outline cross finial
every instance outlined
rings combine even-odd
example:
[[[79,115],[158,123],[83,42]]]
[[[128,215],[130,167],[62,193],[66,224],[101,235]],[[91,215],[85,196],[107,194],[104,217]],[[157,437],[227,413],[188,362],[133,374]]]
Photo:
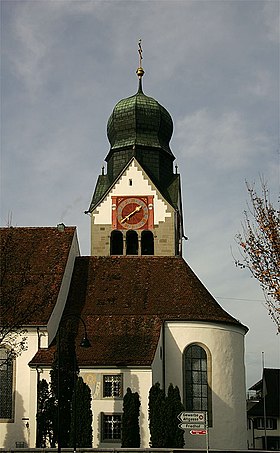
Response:
[[[143,70],[142,65],[143,55],[142,57],[143,52],[141,44],[142,40],[143,39],[139,39],[138,44],[139,61],[139,65],[137,70],[136,73],[138,75],[139,79],[139,83],[140,83],[139,87],[140,91],[142,91],[141,82],[141,80],[144,74],[144,68]]]
[[[142,62],[143,58],[142,56],[143,52],[141,44],[142,40],[140,38],[138,44],[139,61],[139,67],[142,67]]]

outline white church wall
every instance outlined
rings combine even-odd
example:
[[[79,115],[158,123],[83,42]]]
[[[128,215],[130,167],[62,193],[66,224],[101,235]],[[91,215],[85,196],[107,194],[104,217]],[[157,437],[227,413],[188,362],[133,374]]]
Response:
[[[102,421],[102,413],[108,414],[119,413],[123,413],[123,398],[129,386],[133,392],[138,392],[141,404],[140,409],[140,429],[141,447],[149,447],[148,414],[148,396],[150,388],[152,385],[152,372],[150,368],[144,369],[137,368],[129,369],[106,369],[98,369],[92,370],[81,369],[80,374],[83,379],[89,386],[91,390],[92,396],[93,426],[93,448],[110,448],[119,447],[121,443],[115,442],[102,441],[101,425]],[[122,397],[118,398],[103,397],[103,375],[121,374],[123,381],[123,393]]]
[[[185,348],[191,344],[196,343],[205,348],[208,352],[211,362],[208,372],[211,384],[213,425],[209,429],[210,448],[222,448],[241,449],[247,448],[246,433],[246,399],[244,353],[244,329],[241,327],[215,323],[191,322],[174,322],[165,323],[165,336],[166,350],[165,354],[166,366],[166,386],[172,383],[180,388],[182,400],[183,398],[183,363],[182,356]],[[205,436],[193,436],[186,430],[186,448],[205,448]]]
[[[28,364],[38,350],[38,335],[36,327],[28,329],[26,334],[27,340],[27,350],[22,352],[20,356],[16,358],[14,366],[14,417],[12,421],[0,423],[0,448],[12,449],[16,447],[16,443],[20,443],[26,447],[35,447],[36,423],[36,411],[34,411],[34,406],[36,409],[36,370],[34,380],[34,371],[29,368]]]

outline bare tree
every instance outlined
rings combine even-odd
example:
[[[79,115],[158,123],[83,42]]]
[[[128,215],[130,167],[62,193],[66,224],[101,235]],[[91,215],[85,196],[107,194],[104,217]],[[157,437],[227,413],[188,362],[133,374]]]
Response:
[[[276,324],[278,333],[280,332],[280,225],[279,210],[276,209],[271,202],[269,190],[265,181],[261,178],[261,194],[259,195],[255,188],[255,184],[251,185],[246,182],[246,186],[250,197],[248,205],[248,209],[244,211],[244,220],[242,224],[242,232],[237,235],[236,239],[240,249],[242,258],[239,260],[235,259],[235,264],[242,269],[247,268],[251,273],[259,282],[264,293],[266,305],[270,316]]]

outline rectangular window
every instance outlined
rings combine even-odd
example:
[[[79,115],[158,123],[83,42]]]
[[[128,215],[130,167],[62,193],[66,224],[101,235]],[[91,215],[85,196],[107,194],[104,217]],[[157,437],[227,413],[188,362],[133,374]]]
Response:
[[[3,419],[9,419],[9,420],[13,418],[13,360],[9,356],[8,350],[4,348],[0,348],[0,418]]]
[[[118,398],[122,397],[122,374],[117,374],[113,375],[104,375],[103,378],[103,397],[108,398]]]
[[[267,417],[266,420],[266,429],[270,430],[274,430],[277,429],[277,420],[273,418]],[[257,429],[262,430],[264,430],[264,418],[262,417],[260,417],[255,419],[254,427]]]
[[[102,413],[102,440],[105,441],[121,441],[121,433],[122,415],[120,414],[108,414]]]

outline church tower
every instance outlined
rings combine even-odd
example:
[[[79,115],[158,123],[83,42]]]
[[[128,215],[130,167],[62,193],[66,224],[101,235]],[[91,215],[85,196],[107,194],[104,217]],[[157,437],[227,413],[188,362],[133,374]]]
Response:
[[[139,80],[138,92],[134,95],[121,100],[115,106],[107,124],[107,133],[110,144],[110,149],[106,158],[107,166],[107,173],[103,170],[98,179],[88,212],[91,216],[91,255],[96,256],[121,255],[134,255],[177,256],[182,254],[183,221],[181,201],[180,176],[173,168],[174,157],[169,144],[173,130],[172,118],[166,109],[154,99],[145,95],[142,88],[142,79],[144,72],[142,65],[142,50],[139,42],[139,66],[136,72]]]
[[[120,390],[117,395],[101,393],[107,379],[111,382],[123,382],[122,389],[130,388],[139,393],[141,400],[141,446],[147,448],[151,445],[147,413],[150,387],[158,382],[166,395],[170,383],[178,387],[185,409],[192,413],[202,410],[207,416],[211,448],[246,449],[246,416],[244,350],[244,337],[248,329],[223,309],[204,286],[182,257],[183,224],[180,177],[173,165],[175,158],[170,148],[170,142],[173,130],[172,118],[165,108],[154,99],[145,95],[142,86],[144,71],[142,67],[142,50],[139,46],[138,89],[135,95],[121,100],[115,106],[107,124],[107,133],[111,148],[106,157],[107,167],[98,178],[88,212],[91,216],[91,256],[76,259],[66,310],[85,316],[95,346],[78,357],[80,368],[89,379],[93,397],[92,404],[94,416],[94,448],[114,447],[116,441],[121,445],[121,428],[107,435],[104,419],[111,426],[120,426],[124,393]],[[186,448],[205,448],[204,436],[194,436],[186,429],[184,435]]]

